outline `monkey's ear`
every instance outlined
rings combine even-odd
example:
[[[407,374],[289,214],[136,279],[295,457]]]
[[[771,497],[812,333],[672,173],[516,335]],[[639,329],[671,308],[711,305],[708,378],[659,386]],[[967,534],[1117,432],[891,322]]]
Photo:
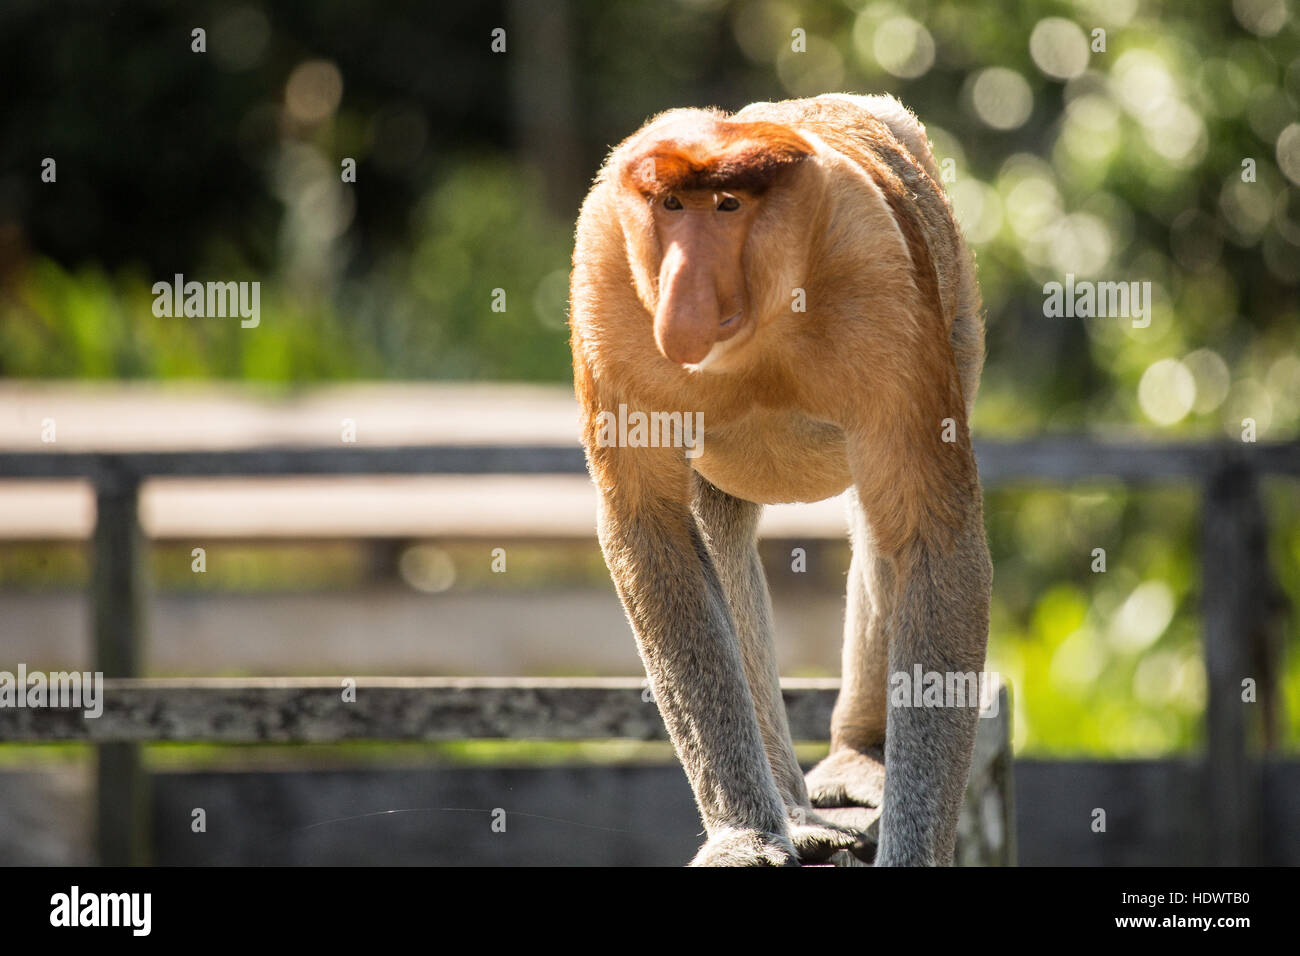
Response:
[[[624,163],[622,172],[626,184],[648,198],[656,199],[680,190],[743,190],[759,195],[774,184],[780,176],[815,152],[814,146],[792,128],[769,122],[734,122],[708,117],[700,121],[674,125],[660,135],[640,144]]]

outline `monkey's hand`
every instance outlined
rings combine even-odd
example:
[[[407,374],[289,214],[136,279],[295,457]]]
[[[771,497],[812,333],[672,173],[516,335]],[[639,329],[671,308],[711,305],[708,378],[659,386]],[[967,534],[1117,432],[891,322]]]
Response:
[[[848,850],[859,859],[870,862],[875,856],[875,835],[864,827],[855,826],[856,820],[833,820],[806,808],[796,808],[791,812],[790,835],[802,864],[825,862],[839,850]]]
[[[822,808],[857,807],[880,808],[884,797],[885,772],[883,748],[873,747],[861,752],[848,749],[837,750],[829,755],[808,773],[805,778],[812,806]]]
[[[689,864],[695,866],[778,867],[800,865],[794,847],[786,837],[753,829],[726,828],[713,833]]]

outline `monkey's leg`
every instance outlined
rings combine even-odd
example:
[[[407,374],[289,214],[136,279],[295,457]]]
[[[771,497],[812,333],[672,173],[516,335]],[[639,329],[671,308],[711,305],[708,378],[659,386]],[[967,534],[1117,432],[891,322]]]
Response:
[[[803,862],[822,861],[838,849],[861,847],[866,836],[859,831],[837,826],[812,813],[804,778],[796,758],[779,681],[770,595],[757,548],[757,525],[762,506],[726,494],[697,474],[694,478],[693,510],[729,605],[766,755],[790,820],[790,836]]]
[[[954,854],[956,827],[971,764],[979,707],[978,691],[962,706],[945,696],[941,704],[889,701],[885,750],[886,780],[876,865],[951,865]],[[889,656],[890,675],[938,674],[947,689],[951,676],[974,674],[976,683],[983,666],[987,640],[991,571],[980,506],[976,501],[967,510],[964,524],[946,548],[914,538],[896,559],[899,584]]]
[[[631,500],[616,493],[602,494],[599,535],[606,559],[638,640],[638,645],[658,706],[693,789],[709,839],[692,862],[696,865],[797,865],[783,803],[764,746],[737,635],[715,567],[688,504],[657,498]]]
[[[831,720],[831,752],[806,776],[812,806],[827,808],[856,807],[879,808],[884,798],[884,749],[887,714],[889,632],[895,583],[892,564],[876,554],[866,519],[855,493],[851,493],[850,512],[851,562],[848,575],[847,602],[842,659],[842,685]]]

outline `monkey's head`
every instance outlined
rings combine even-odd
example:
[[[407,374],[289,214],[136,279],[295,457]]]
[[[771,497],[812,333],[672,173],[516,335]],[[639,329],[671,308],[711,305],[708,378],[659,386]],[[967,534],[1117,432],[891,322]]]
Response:
[[[665,115],[627,143],[618,170],[621,195],[636,200],[620,204],[630,263],[641,300],[653,317],[654,342],[666,359],[683,366],[701,369],[754,334],[757,322],[755,291],[746,280],[746,259],[753,259],[756,246],[789,243],[764,225],[786,221],[782,217],[762,215],[784,188],[793,170],[814,152],[814,146],[792,129],[775,123],[733,121],[711,112],[686,109]]]

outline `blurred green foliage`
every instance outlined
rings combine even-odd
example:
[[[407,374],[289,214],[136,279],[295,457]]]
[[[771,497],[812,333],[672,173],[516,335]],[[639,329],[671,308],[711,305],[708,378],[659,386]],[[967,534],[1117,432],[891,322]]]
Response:
[[[1193,536],[1199,502],[1190,490],[1132,491],[1094,485],[1088,488],[1000,490],[987,495],[987,514],[996,578],[989,667],[1009,678],[1014,688],[1017,744],[1050,751],[1130,756],[1186,747],[1201,741],[1205,691],[1196,607],[1200,576]],[[1100,566],[1096,548],[1105,550],[1105,572],[1093,570]]]
[[[976,252],[988,312],[989,352],[975,424],[980,435],[1119,428],[1145,435],[1240,439],[1243,418],[1254,419],[1261,441],[1300,434],[1300,20],[1285,0],[1179,5],[1147,0],[921,0],[907,4],[866,0],[577,0],[549,5],[544,55],[526,56],[532,24],[518,3],[485,3],[435,15],[415,0],[387,4],[384,23],[352,3],[114,3],[101,21],[70,15],[71,4],[28,1],[0,11],[0,75],[8,91],[0,133],[0,375],[47,378],[230,378],[299,384],[347,378],[568,379],[564,304],[572,223],[583,186],[607,149],[657,111],[678,105],[723,106],[836,90],[895,93],[927,123],[955,210]],[[1136,755],[1199,745],[1205,682],[1199,650],[1197,500],[1192,491],[1093,487],[999,489],[988,496],[987,520],[996,569],[991,665],[1016,682],[1017,745],[1036,752]],[[178,272],[189,278],[262,281],[261,326],[243,331],[236,320],[155,318],[149,286]],[[1152,322],[1044,317],[1044,282],[1078,279],[1152,282]],[[1300,510],[1294,484],[1280,483],[1270,495],[1275,567],[1293,601],[1300,602]],[[1293,616],[1286,683],[1289,746],[1300,740],[1300,658]],[[189,53],[189,30],[209,23],[208,59]],[[58,158],[58,186],[38,181],[40,159]],[[489,31],[505,23],[510,52],[491,54]],[[343,157],[358,159],[357,183],[338,181]],[[1090,570],[1095,547],[1108,554],[1105,574]]]

